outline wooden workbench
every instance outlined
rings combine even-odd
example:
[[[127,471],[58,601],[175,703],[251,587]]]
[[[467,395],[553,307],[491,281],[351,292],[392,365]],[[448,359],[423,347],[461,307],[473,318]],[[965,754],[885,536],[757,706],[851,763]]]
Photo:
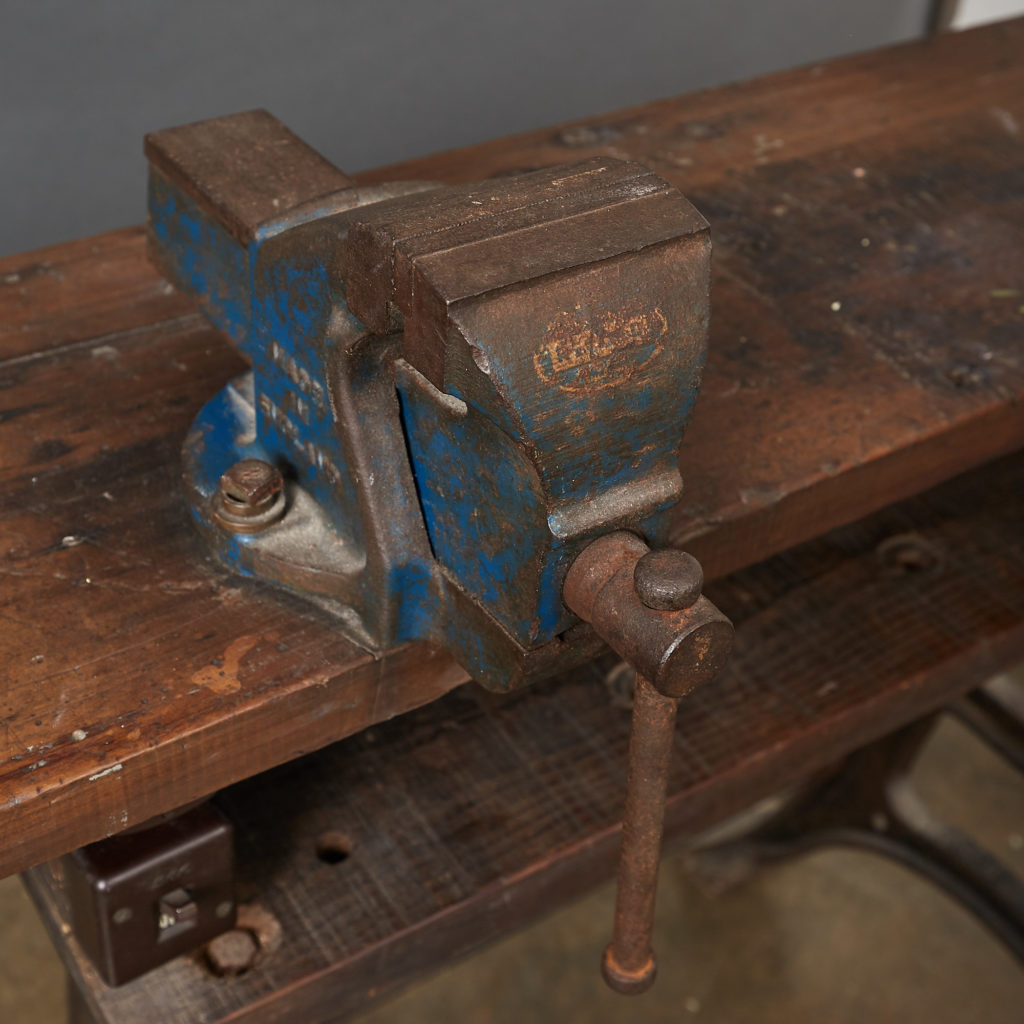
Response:
[[[687,490],[674,535],[704,561],[710,577],[729,573],[1020,447],[1024,436],[1024,20],[787,73],[365,174],[364,181],[413,176],[459,181],[601,153],[641,160],[679,186],[710,220],[716,249],[711,354],[700,403],[680,457]],[[26,868],[441,697],[465,678],[445,654],[415,644],[379,662],[342,638],[328,617],[301,601],[231,576],[212,563],[193,532],[179,487],[179,447],[202,403],[243,367],[235,351],[145,261],[143,230],[133,228],[0,261],[0,616],[7,679],[0,700],[0,875]],[[897,684],[858,703],[855,730],[840,716],[813,730],[822,755],[893,728],[966,684],[936,673],[912,701]],[[980,641],[986,668],[1019,652],[1016,620]]]

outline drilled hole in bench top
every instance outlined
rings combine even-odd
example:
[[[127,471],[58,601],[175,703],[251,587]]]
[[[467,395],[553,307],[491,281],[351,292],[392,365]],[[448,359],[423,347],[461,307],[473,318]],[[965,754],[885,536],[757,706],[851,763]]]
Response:
[[[335,831],[328,831],[319,837],[316,844],[316,855],[322,861],[332,865],[341,863],[348,859],[352,850],[351,840],[345,834]]]
[[[877,547],[877,553],[888,575],[892,576],[921,574],[934,575],[940,572],[945,564],[942,552],[926,539],[915,533],[906,533],[887,538]]]

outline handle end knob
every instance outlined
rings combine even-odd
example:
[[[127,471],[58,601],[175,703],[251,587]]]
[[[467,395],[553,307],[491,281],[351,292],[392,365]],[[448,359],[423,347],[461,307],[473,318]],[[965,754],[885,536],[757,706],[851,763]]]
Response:
[[[624,995],[638,995],[648,990],[656,979],[657,969],[656,960],[652,952],[646,962],[637,969],[627,969],[616,961],[612,943],[605,948],[602,958],[601,972],[605,981],[612,990]]]

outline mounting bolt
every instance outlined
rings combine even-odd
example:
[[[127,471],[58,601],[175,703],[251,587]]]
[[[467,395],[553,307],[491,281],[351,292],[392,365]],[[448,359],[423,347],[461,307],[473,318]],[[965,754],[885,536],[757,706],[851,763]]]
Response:
[[[285,508],[285,498],[282,475],[278,469],[265,461],[249,458],[234,464],[221,477],[218,491],[214,498],[214,514],[222,526],[235,533],[253,533],[261,531],[274,523],[283,515]]]
[[[678,611],[691,607],[701,595],[703,584],[703,573],[700,563],[692,556],[682,551],[671,549],[649,551],[641,557],[635,566],[633,579],[636,592],[646,607],[662,611]]]
[[[224,501],[242,515],[256,515],[270,508],[282,488],[282,478],[280,472],[270,464],[261,460],[249,458],[236,463],[223,474],[220,481],[220,492]]]

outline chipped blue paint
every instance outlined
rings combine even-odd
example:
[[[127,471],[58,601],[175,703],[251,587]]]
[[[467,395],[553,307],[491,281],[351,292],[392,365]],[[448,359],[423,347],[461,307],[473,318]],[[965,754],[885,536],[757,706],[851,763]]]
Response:
[[[426,562],[411,560],[405,564],[395,565],[388,575],[387,590],[398,597],[397,612],[394,634],[397,642],[430,637],[436,633],[439,607],[436,598],[433,577],[433,566]]]
[[[536,472],[517,445],[486,418],[473,414],[461,418],[432,399],[431,389],[414,374],[399,374],[403,418],[429,538],[436,557],[484,607],[525,645],[551,638],[572,619],[562,605],[557,587],[552,601],[542,598],[539,609],[535,593],[520,594],[515,588],[521,576],[532,574],[532,563],[545,541],[534,533],[544,508]]]
[[[190,197],[158,175],[151,173],[149,181],[149,223],[168,273],[184,289],[199,297],[203,310],[217,326],[241,344],[245,345],[250,324],[250,296],[249,253],[220,225],[206,215]]]
[[[249,378],[218,394],[200,411],[184,448],[194,519],[210,538],[220,559],[244,576],[267,575],[253,570],[259,535],[230,535],[219,529],[211,512],[221,474],[239,459],[251,456],[279,465],[329,518],[339,544],[365,559],[368,543],[360,501],[366,487],[373,486],[388,515],[377,557],[382,562],[375,580],[364,570],[338,598],[355,609],[374,642],[385,648],[411,639],[437,636],[441,610],[435,566],[423,537],[420,507],[408,478],[406,443],[398,417],[390,358],[383,343],[360,344],[365,329],[337,300],[328,269],[336,250],[330,228],[334,205],[283,216],[257,230],[249,245],[242,245],[184,192],[154,172],[150,185],[150,228],[166,272],[184,289],[195,294],[212,322],[231,335],[254,366]],[[350,402],[357,420],[377,427],[359,442],[368,456],[370,481],[358,479],[335,416],[334,399]],[[389,417],[383,397],[389,393],[394,411]]]

